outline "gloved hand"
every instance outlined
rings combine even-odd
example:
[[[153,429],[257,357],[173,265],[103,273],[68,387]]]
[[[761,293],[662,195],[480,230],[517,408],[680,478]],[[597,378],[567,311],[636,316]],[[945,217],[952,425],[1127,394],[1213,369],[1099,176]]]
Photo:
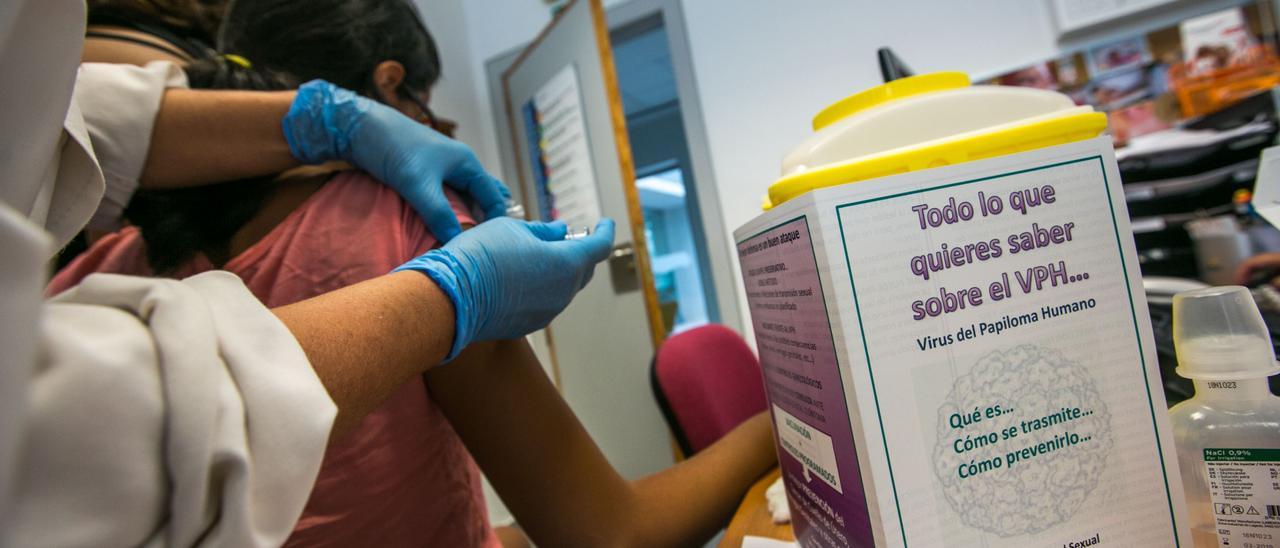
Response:
[[[436,238],[447,242],[462,231],[443,190],[444,184],[469,195],[490,220],[504,216],[510,193],[502,183],[484,171],[471,149],[405,116],[396,110],[321,80],[314,80],[300,87],[293,103],[283,122],[283,129],[292,153],[301,163],[312,164],[333,160],[350,162],[391,187],[416,209]]]
[[[596,264],[608,257],[614,238],[614,222],[609,219],[601,219],[592,235],[576,240],[564,240],[567,230],[563,223],[526,222],[504,217],[478,226],[462,234],[439,249],[431,251],[399,267],[395,271],[414,270],[426,274],[448,295],[454,306],[456,321],[454,344],[446,360],[450,360],[471,342],[519,338],[544,327],[568,305],[572,299],[590,280]]]

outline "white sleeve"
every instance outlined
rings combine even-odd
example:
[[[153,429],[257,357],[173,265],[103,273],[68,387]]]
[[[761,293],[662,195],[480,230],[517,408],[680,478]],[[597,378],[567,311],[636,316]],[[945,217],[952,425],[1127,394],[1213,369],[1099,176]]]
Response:
[[[0,546],[278,546],[287,538],[301,513],[319,468],[336,410],[298,344],[285,327],[247,291],[239,279],[225,272],[211,272],[180,281],[97,274],[45,304],[39,321],[38,359],[26,388],[25,433],[18,444],[9,511],[0,518]]]
[[[98,210],[87,225],[90,229],[111,230],[119,227],[121,214],[138,185],[149,150],[152,132],[165,90],[176,87],[187,88],[186,76],[177,66],[166,62],[153,62],[143,67],[117,64],[91,63],[82,64],[77,78],[74,97],[83,115],[96,157],[102,169],[106,185],[104,197]]]

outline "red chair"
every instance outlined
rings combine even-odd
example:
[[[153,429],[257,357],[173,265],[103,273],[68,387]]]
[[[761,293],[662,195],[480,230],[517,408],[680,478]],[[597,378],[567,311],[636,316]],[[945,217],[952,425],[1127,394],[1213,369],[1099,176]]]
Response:
[[[724,326],[711,324],[680,333],[671,337],[659,348],[651,366],[651,381],[654,394],[671,430],[685,455],[690,456],[710,445],[748,418],[768,408],[759,361],[740,336]]]

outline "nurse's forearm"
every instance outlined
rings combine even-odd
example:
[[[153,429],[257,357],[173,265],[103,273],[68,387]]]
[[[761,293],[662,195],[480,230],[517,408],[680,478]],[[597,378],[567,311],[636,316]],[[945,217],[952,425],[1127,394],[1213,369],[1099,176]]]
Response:
[[[296,92],[260,92],[217,90],[191,90],[174,88],[165,92],[161,108],[155,121],[150,147],[141,180],[142,187],[163,188],[190,186],[277,173],[298,165],[286,142],[281,123],[293,101]]]
[[[330,440],[336,440],[411,378],[444,359],[451,347],[454,335],[454,315],[451,301],[429,278],[416,272],[399,272],[377,278],[273,310],[297,339],[338,408],[338,413]]]

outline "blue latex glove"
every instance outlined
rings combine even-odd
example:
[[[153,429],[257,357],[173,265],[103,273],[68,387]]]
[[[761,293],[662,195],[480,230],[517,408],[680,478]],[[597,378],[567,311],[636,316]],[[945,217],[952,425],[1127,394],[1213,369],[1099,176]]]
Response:
[[[395,271],[412,270],[426,274],[448,295],[453,304],[456,318],[455,339],[447,360],[451,360],[471,342],[519,338],[544,327],[568,305],[572,299],[590,280],[596,264],[608,257],[614,237],[614,222],[609,219],[601,220],[592,235],[576,240],[565,240],[566,226],[559,222],[548,223],[526,222],[504,217],[478,226],[462,234],[439,249],[431,251],[399,267]]]
[[[293,103],[283,122],[284,134],[294,156],[303,163],[314,164],[332,160],[348,161],[391,187],[415,208],[435,237],[446,242],[461,233],[461,227],[444,193],[445,184],[470,196],[489,219],[504,217],[510,193],[502,183],[484,171],[471,149],[459,142],[451,139],[391,108],[321,80],[314,80],[300,87]]]

